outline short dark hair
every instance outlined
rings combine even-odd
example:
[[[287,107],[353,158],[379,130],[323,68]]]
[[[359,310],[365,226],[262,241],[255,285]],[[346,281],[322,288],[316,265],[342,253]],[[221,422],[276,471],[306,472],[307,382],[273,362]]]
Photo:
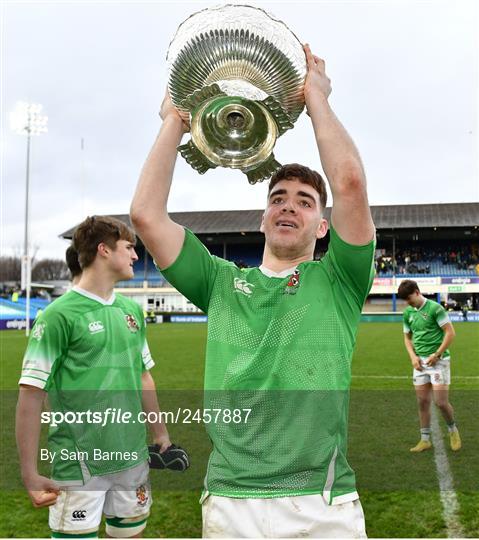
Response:
[[[78,253],[72,244],[67,248],[65,256],[66,263],[71,274],[71,278],[73,279],[78,276],[82,274],[82,269],[79,262],[78,257]]]
[[[104,243],[114,250],[116,249],[116,244],[118,240],[126,240],[134,244],[136,243],[135,232],[121,221],[115,218],[107,216],[89,216],[76,228],[73,238],[73,245],[78,253],[78,259],[82,270],[92,264],[97,254],[97,248],[100,243]]]
[[[326,208],[327,198],[326,183],[319,173],[305,166],[296,163],[284,165],[273,174],[270,181],[268,189],[268,195],[279,181],[284,180],[289,180],[298,179],[300,182],[311,186],[319,193],[320,205],[322,209]]]
[[[417,291],[420,292],[417,282],[416,282],[412,280],[405,280],[400,283],[400,284],[398,288],[398,297],[403,300],[406,300],[408,297],[410,295]]]

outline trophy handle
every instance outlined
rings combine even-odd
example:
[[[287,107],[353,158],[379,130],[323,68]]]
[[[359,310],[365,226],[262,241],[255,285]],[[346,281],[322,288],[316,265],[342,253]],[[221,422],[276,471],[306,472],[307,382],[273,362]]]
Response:
[[[271,96],[268,96],[267,98],[260,102],[269,111],[276,123],[279,130],[278,137],[288,130],[293,128],[294,124],[291,120],[289,116],[278,101]]]
[[[243,171],[246,175],[248,179],[248,182],[252,185],[258,182],[268,179],[280,168],[281,168],[281,164],[276,160],[272,152],[269,157],[256,168],[248,169],[244,169]]]
[[[190,166],[194,169],[200,174],[204,174],[207,170],[218,167],[217,165],[208,160],[204,155],[195,145],[192,140],[185,144],[178,146],[177,149]]]
[[[180,105],[181,109],[187,110],[191,113],[201,104],[206,100],[214,96],[221,95],[226,95],[226,93],[221,90],[217,83],[209,85],[195,91],[191,94],[181,101]]]

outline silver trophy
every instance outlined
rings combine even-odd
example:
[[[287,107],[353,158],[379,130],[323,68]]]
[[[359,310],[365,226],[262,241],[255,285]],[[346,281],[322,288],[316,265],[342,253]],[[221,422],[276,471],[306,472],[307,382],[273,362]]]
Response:
[[[301,43],[286,25],[261,9],[245,5],[224,5],[197,12],[182,23],[170,44],[167,56],[169,75],[168,87],[173,103],[180,111],[191,113],[191,140],[177,149],[191,166],[201,174],[218,166],[241,169],[252,184],[270,177],[280,166],[272,154],[276,139],[293,126],[304,107],[303,87],[307,70],[304,52]]]

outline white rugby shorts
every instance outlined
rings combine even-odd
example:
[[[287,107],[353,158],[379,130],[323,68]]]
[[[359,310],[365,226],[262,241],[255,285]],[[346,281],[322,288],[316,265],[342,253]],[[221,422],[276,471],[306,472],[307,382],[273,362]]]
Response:
[[[359,499],[335,505],[328,505],[321,494],[278,498],[259,498],[241,499],[209,495],[202,503],[203,527],[203,538],[367,538],[363,511]]]
[[[147,461],[130,469],[103,476],[93,477],[83,486],[76,486],[69,488],[62,485],[60,494],[55,504],[49,507],[49,525],[53,533],[74,534],[84,534],[93,533],[98,530],[103,514],[107,516],[106,531],[110,536],[124,538],[133,536],[141,532],[146,526],[146,522],[152,502],[151,491],[149,481],[149,466]]]
[[[427,357],[420,357],[422,367],[424,371],[420,371],[414,368],[413,371],[413,382],[415,386],[418,386],[430,383],[433,385],[450,385],[451,376],[450,373],[450,357],[443,358],[437,361],[434,366],[426,366]]]

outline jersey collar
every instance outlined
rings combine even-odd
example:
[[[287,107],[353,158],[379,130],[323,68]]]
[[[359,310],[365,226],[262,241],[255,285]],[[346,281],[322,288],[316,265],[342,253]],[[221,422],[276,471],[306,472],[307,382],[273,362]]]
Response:
[[[72,290],[90,299],[98,302],[102,304],[103,305],[111,305],[114,303],[116,296],[115,298],[115,293],[112,293],[111,297],[107,300],[104,299],[88,291],[77,286],[72,286]]]
[[[425,298],[424,302],[422,304],[419,308],[413,308],[417,311],[419,311],[426,305],[427,301],[427,298]]]
[[[262,264],[259,268],[259,269],[265,276],[270,277],[282,278],[290,276],[295,270],[296,270],[297,266],[295,266],[289,269],[284,270],[280,272],[275,272],[267,268],[263,265]]]

